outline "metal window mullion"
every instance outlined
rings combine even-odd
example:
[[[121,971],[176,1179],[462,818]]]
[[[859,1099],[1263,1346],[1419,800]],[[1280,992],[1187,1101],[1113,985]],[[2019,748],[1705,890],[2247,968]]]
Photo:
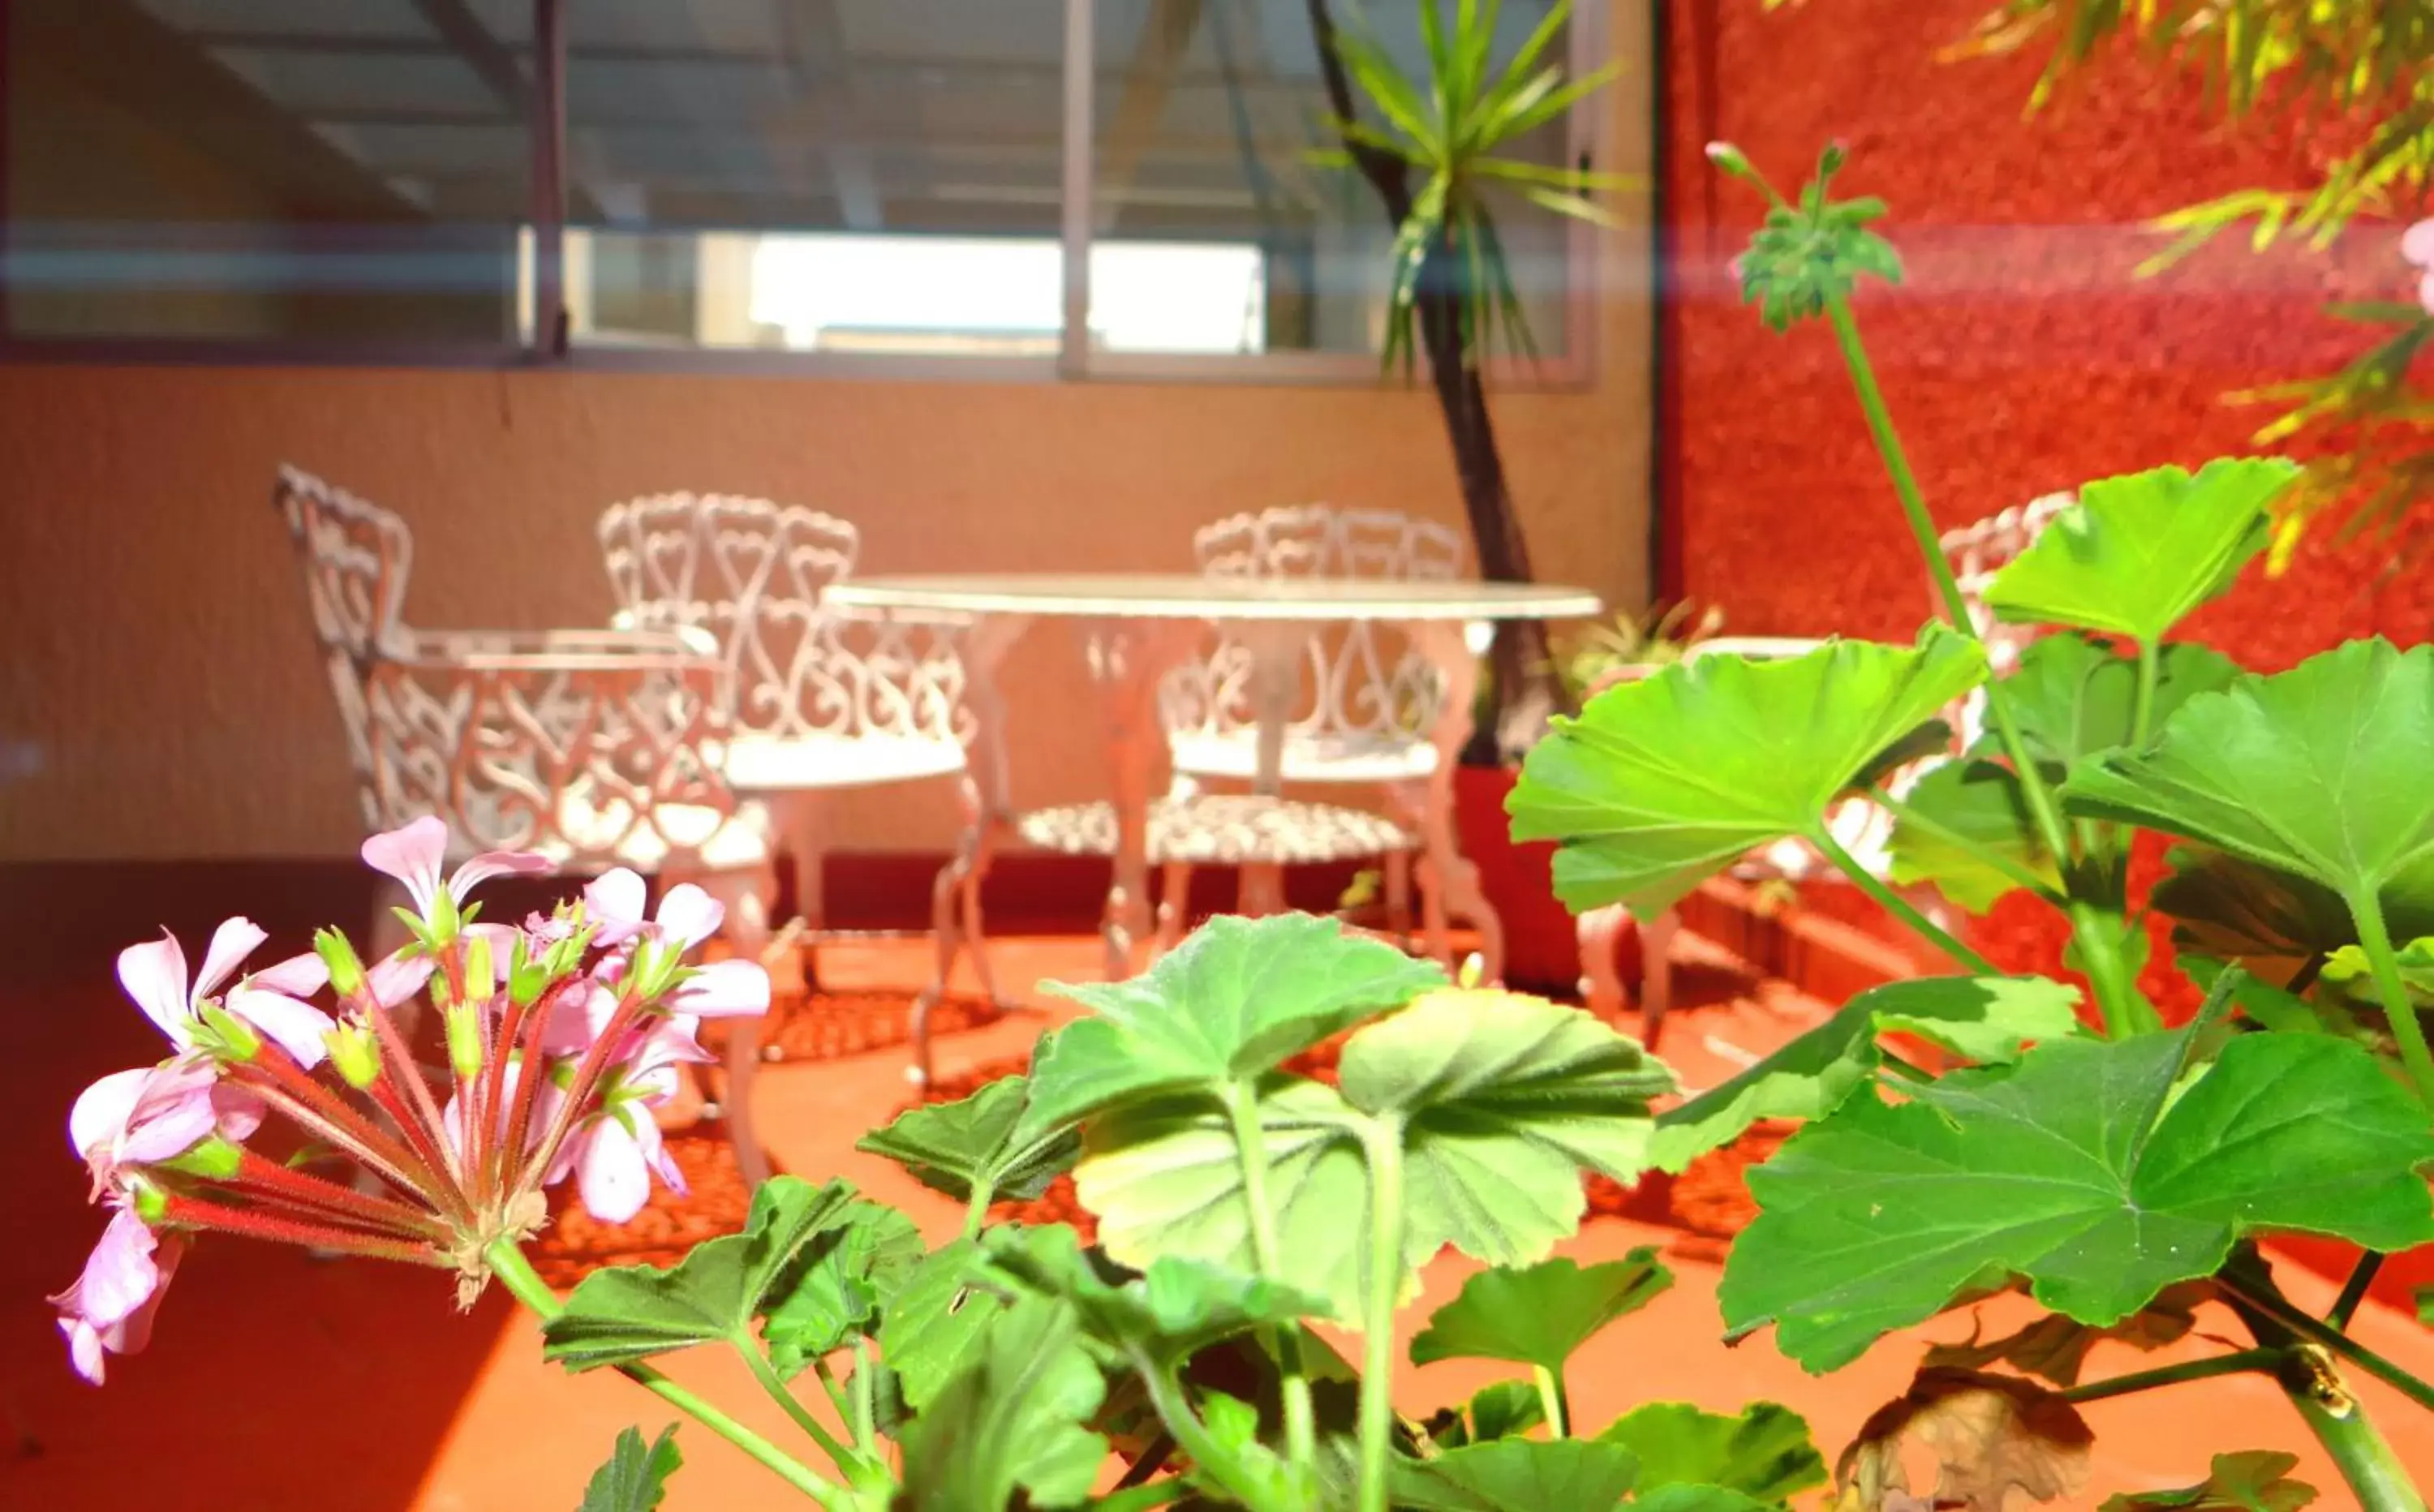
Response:
[[[1063,301],[1058,365],[1059,376],[1071,380],[1088,376],[1089,258],[1093,221],[1095,0],[1066,0],[1063,55],[1063,115],[1061,227]]]
[[[530,351],[547,361],[563,360],[567,348],[564,288],[564,163],[566,132],[564,83],[566,50],[563,0],[534,0],[533,25],[535,75],[530,119],[531,179],[531,214],[534,241],[534,321]]]

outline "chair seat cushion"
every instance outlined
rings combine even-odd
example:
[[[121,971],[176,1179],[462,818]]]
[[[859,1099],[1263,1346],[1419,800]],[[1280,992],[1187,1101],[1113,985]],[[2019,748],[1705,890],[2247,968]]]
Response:
[[[817,736],[792,738],[743,734],[727,741],[721,758],[721,773],[729,786],[740,792],[775,792],[870,786],[923,779],[960,773],[966,764],[963,746],[951,738],[883,734],[856,736]]]
[[[1179,862],[1212,865],[1308,863],[1364,858],[1411,848],[1416,841],[1407,831],[1385,818],[1353,808],[1256,795],[1199,794],[1166,798],[1153,804],[1149,811],[1148,855],[1153,863]],[[1065,854],[1112,856],[1116,843],[1116,819],[1112,804],[1097,802],[1037,810],[1020,817],[1016,827],[1026,843]]]
[[[1437,768],[1437,749],[1425,739],[1372,737],[1295,737],[1289,734],[1282,746],[1278,775],[1285,781],[1300,783],[1383,783],[1425,778]],[[1172,741],[1173,766],[1177,772],[1195,776],[1252,780],[1257,776],[1258,743],[1255,731],[1177,735]]]

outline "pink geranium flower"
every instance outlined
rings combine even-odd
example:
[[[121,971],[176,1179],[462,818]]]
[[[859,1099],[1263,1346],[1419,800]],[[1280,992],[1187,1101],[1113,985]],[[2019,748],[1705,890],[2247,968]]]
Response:
[[[121,1168],[170,1161],[214,1133],[238,1142],[249,1136],[261,1125],[266,1110],[260,1098],[220,1082],[209,1062],[182,1058],[161,1065],[113,1073],[90,1085],[75,1103],[69,1120],[71,1143],[93,1171],[94,1197],[121,1186]]]
[[[548,858],[536,853],[495,851],[473,856],[442,881],[440,871],[449,840],[447,825],[436,817],[424,816],[398,829],[371,837],[360,848],[365,863],[403,883],[423,923],[437,932],[477,884],[494,875],[541,874],[552,869]],[[453,905],[444,917],[437,905],[443,893]]]
[[[2422,307],[2430,314],[2434,314],[2434,217],[2412,224],[2404,234],[2401,244],[2401,252],[2404,260],[2420,270],[2418,297]]]
[[[160,940],[128,947],[118,957],[117,972],[125,991],[180,1051],[194,1048],[201,1011],[266,935],[247,918],[227,919],[215,930],[200,972],[190,980],[186,960],[177,940],[164,930]],[[297,957],[235,983],[219,1006],[278,1045],[305,1067],[317,1065],[325,1053],[323,1038],[334,1024],[328,1015],[300,1000],[297,994],[317,992],[327,975],[317,957]]]
[[[122,1199],[78,1279],[69,1289],[49,1299],[60,1313],[58,1325],[68,1342],[74,1368],[96,1385],[104,1381],[106,1353],[131,1354],[146,1347],[154,1316],[186,1245],[181,1235],[156,1235]]]
[[[585,889],[586,912],[597,925],[596,942],[612,946],[646,937],[676,952],[689,951],[715,935],[724,922],[724,907],[697,886],[686,882],[667,891],[650,921],[643,920],[644,885],[641,876],[629,869],[617,868],[604,874]],[[668,997],[667,1006],[674,1011],[702,1017],[748,1016],[766,1012],[771,1002],[767,972],[756,962],[729,960],[703,964]]]
[[[582,1119],[561,1147],[544,1181],[552,1185],[573,1172],[586,1211],[602,1222],[624,1223],[637,1215],[647,1198],[653,1173],[680,1196],[688,1190],[681,1172],[668,1153],[651,1110],[676,1097],[681,1087],[680,1064],[711,1060],[695,1040],[695,1020],[676,1014],[636,1033],[628,1052],[602,1081],[598,1106]]]

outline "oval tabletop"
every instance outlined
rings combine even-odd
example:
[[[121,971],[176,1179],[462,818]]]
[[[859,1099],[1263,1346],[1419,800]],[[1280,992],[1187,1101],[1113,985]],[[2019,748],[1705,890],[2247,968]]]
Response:
[[[850,578],[825,590],[824,602],[847,608],[1085,618],[1174,619],[1224,620],[1557,620],[1594,616],[1603,611],[1600,597],[1587,589],[1560,586],[1482,582],[1311,577],[1228,579],[1188,573],[1007,573],[887,575]]]

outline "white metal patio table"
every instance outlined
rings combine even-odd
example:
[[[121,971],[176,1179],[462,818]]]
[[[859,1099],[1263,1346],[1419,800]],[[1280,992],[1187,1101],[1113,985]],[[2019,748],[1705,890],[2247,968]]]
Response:
[[[1602,612],[1600,596],[1584,588],[1526,584],[1327,578],[1220,579],[1187,573],[987,573],[951,575],[883,575],[850,579],[830,589],[833,605],[860,613],[951,613],[975,620],[966,644],[967,701],[978,723],[968,766],[978,817],[933,894],[939,937],[938,977],[924,1001],[937,993],[977,915],[977,887],[998,836],[1016,827],[1004,739],[1005,707],[997,675],[1006,651],[1038,620],[1064,620],[1077,634],[1097,685],[1113,774],[1114,875],[1104,920],[1111,977],[1127,973],[1131,943],[1147,934],[1151,786],[1163,737],[1156,708],[1156,688],[1213,624],[1252,648],[1260,745],[1254,794],[1274,798],[1304,642],[1320,625],[1352,620],[1398,626],[1445,680],[1434,740],[1438,756],[1421,838],[1422,866],[1435,873],[1428,928],[1431,952],[1447,960],[1446,913],[1465,918],[1480,930],[1490,971],[1500,966],[1500,924],[1454,841],[1450,787],[1458,754],[1469,738],[1479,666],[1469,631],[1501,620],[1574,620]]]

